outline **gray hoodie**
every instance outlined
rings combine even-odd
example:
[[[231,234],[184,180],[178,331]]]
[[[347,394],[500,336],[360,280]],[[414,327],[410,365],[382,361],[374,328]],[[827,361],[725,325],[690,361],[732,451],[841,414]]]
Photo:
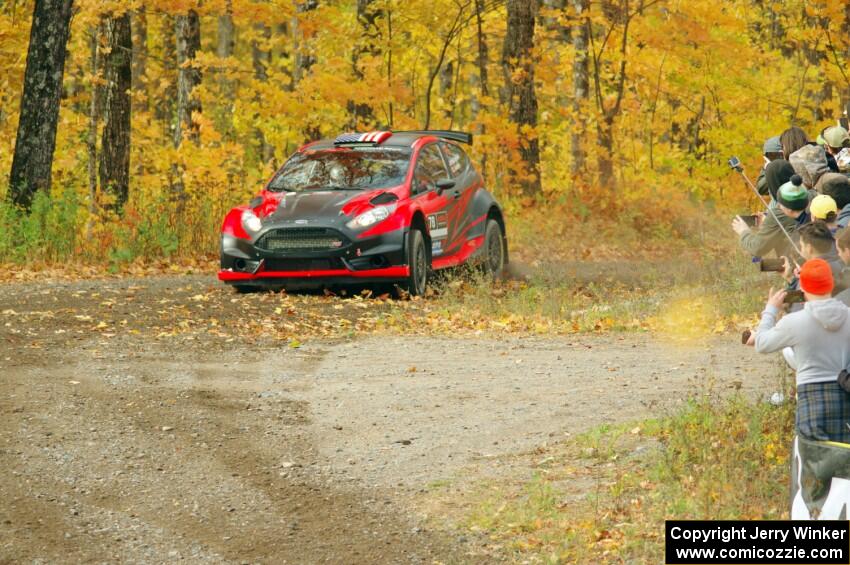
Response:
[[[797,364],[796,381],[798,385],[836,380],[839,373],[844,369],[850,369],[850,307],[835,299],[827,299],[805,303],[804,309],[786,315],[777,323],[778,308],[768,305],[762,315],[755,341],[755,349],[760,353],[769,353],[779,351],[786,347],[792,347]]]

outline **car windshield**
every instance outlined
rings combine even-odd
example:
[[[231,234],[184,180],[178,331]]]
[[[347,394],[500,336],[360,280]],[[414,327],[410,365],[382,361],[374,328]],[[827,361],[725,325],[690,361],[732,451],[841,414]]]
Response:
[[[269,184],[268,189],[275,192],[289,191],[296,192],[314,190],[360,190],[386,188],[399,185],[404,181],[410,161],[410,150],[379,148],[338,148],[332,149],[300,152],[290,158]]]

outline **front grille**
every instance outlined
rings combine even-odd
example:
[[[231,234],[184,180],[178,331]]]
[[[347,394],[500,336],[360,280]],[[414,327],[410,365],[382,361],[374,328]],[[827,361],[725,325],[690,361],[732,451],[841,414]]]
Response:
[[[347,239],[336,230],[325,228],[276,228],[262,235],[255,244],[259,248],[269,251],[326,251],[339,249],[347,245]]]
[[[343,262],[338,258],[302,259],[293,259],[269,258],[264,261],[264,271],[310,271],[339,269],[344,268]]]

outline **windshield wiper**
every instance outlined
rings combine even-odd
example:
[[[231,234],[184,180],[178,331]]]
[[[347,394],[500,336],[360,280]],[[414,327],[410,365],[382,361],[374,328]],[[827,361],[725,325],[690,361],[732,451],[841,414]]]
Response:
[[[333,185],[331,185],[324,188],[328,190],[349,191],[357,191],[361,190],[360,188],[347,186]]]

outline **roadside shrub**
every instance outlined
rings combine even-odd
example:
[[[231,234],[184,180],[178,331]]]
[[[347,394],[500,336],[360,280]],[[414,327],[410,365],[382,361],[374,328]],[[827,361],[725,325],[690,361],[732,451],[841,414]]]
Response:
[[[35,195],[30,213],[27,214],[6,202],[0,203],[0,262],[58,262],[67,260],[75,254],[77,247],[81,208],[79,200],[73,191],[64,191],[58,195],[53,196],[40,192]]]

